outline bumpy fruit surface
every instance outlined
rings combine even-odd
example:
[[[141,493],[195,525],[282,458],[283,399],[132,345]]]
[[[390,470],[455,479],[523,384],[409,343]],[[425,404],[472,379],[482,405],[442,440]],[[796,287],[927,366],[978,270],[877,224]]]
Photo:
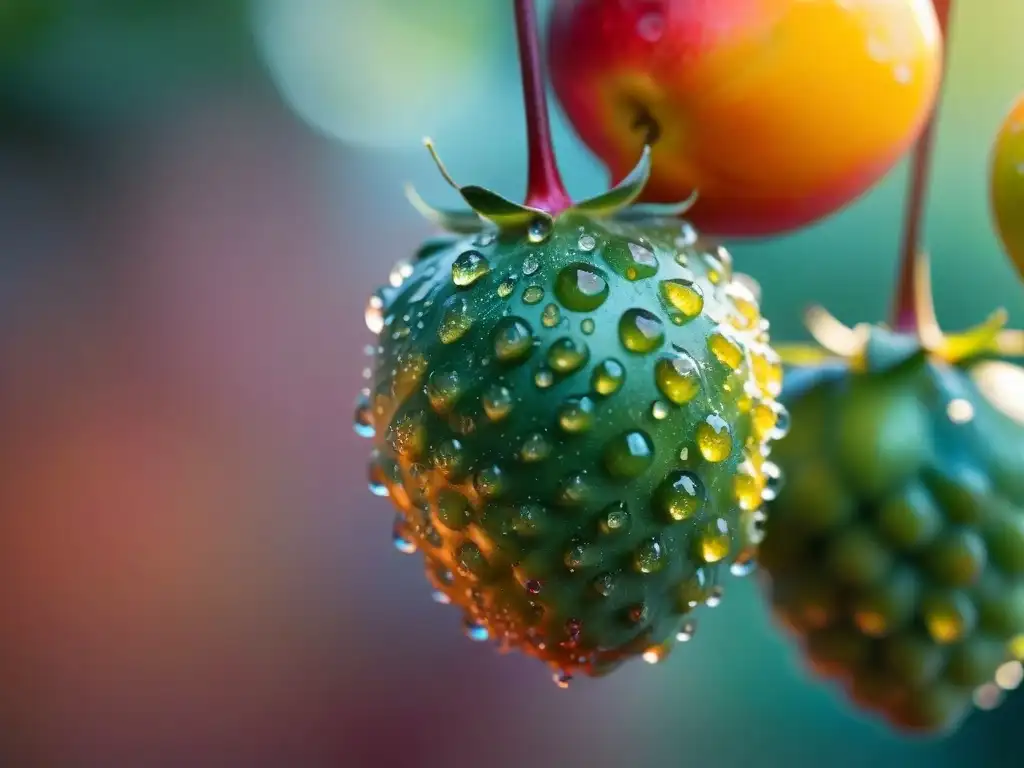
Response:
[[[603,674],[634,654],[653,661],[664,655],[677,635],[686,638],[686,617],[695,606],[716,597],[723,571],[749,563],[757,537],[763,490],[773,472],[763,458],[785,415],[774,399],[781,389],[781,367],[750,287],[734,279],[727,251],[706,244],[677,220],[591,216],[572,209],[522,231],[499,231],[429,242],[413,262],[396,267],[389,286],[374,294],[367,312],[368,326],[379,335],[370,382],[357,411],[357,431],[375,435],[370,487],[399,507],[394,539],[401,550],[422,552],[429,578],[441,600],[463,610],[469,635],[526,652],[551,664],[561,674]]]
[[[1006,251],[1020,276],[1024,279],[1024,95],[1020,95],[1001,127],[992,150],[990,173],[990,196],[996,227]]]
[[[642,142],[654,140],[654,174],[642,200],[673,202],[698,189],[700,195],[691,220],[706,233],[718,235],[764,235],[797,229],[839,209],[876,183],[906,151],[926,120],[936,96],[942,60],[942,44],[932,0],[646,0],[637,3],[608,0],[557,0],[550,27],[549,52],[554,88],[576,132],[617,178],[628,171]]]
[[[772,454],[788,480],[771,508],[760,556],[777,616],[801,639],[814,672],[841,681],[854,702],[906,730],[941,731],[954,727],[970,710],[975,690],[993,680],[1014,638],[1024,633],[1024,368],[979,357],[952,364],[922,351],[913,339],[872,328],[859,371],[842,364],[787,375],[786,401],[793,418],[793,430]]]

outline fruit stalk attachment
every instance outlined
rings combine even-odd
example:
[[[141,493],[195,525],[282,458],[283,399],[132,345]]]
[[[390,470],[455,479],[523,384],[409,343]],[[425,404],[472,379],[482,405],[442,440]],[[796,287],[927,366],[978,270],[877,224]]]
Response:
[[[939,74],[940,82],[934,104],[916,143],[911,163],[909,187],[897,285],[893,314],[893,327],[895,331],[924,334],[932,334],[937,327],[934,318],[928,307],[919,305],[920,292],[916,290],[921,234],[937,117],[941,103],[949,54],[949,31],[953,0],[933,0],[943,44],[943,56]]]

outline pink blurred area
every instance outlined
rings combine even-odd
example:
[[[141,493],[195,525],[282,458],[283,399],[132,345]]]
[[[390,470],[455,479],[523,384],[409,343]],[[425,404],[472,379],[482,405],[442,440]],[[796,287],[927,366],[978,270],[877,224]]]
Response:
[[[456,616],[431,604],[418,564],[391,549],[389,507],[365,491],[365,447],[351,430],[352,405],[364,362],[352,353],[370,340],[360,318],[368,290],[425,232],[397,226],[338,226],[345,195],[324,194],[326,147],[278,111],[262,104],[217,100],[200,103],[173,121],[107,141],[85,160],[5,156],[0,228],[9,233],[0,321],[0,624],[0,727],[7,766],[383,766],[478,765],[475,748],[495,738],[482,730],[499,686],[477,686],[476,676],[492,651],[467,654]],[[442,727],[458,717],[458,732]]]

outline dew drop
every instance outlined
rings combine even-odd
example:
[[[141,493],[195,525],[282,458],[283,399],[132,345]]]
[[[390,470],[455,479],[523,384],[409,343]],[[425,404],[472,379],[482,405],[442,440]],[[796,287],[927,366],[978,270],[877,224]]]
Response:
[[[701,386],[700,372],[696,361],[686,353],[678,352],[675,355],[660,358],[655,365],[655,379],[658,390],[672,402],[678,405],[689,403],[699,393]]]
[[[703,507],[705,493],[704,486],[696,474],[686,471],[674,471],[662,482],[656,493],[657,504],[663,513],[672,521],[682,521],[693,517],[699,513]]]
[[[551,451],[551,445],[542,433],[533,433],[526,438],[520,450],[520,459],[526,463],[533,463],[542,461],[548,457]]]
[[[630,281],[634,281],[651,277],[657,273],[659,265],[652,249],[645,243],[629,241],[625,243],[618,241],[605,247],[603,254],[604,261],[617,273]]]
[[[451,603],[451,598],[444,592],[440,590],[434,590],[432,593],[432,597],[433,601],[439,604],[443,605],[447,605]]]
[[[541,389],[545,389],[551,387],[554,382],[554,374],[549,368],[542,368],[537,370],[534,376],[534,382],[537,387]]]
[[[696,623],[689,621],[685,622],[676,636],[676,640],[679,642],[689,642],[693,637],[696,631]]]
[[[734,577],[741,578],[747,577],[757,569],[757,559],[752,555],[748,555],[740,558],[730,565],[730,572]]]
[[[469,316],[467,302],[460,296],[451,296],[444,302],[442,318],[438,330],[438,336],[442,343],[451,344],[462,338],[471,326],[472,322]]]
[[[387,476],[381,463],[380,457],[375,450],[367,466],[367,473],[368,487],[370,491],[374,496],[383,497],[389,496]]]
[[[412,275],[413,271],[413,266],[408,260],[403,260],[396,263],[389,274],[389,282],[393,287],[398,288],[402,286],[406,279]]]
[[[706,461],[717,463],[728,458],[732,450],[732,439],[730,426],[722,417],[716,414],[712,414],[696,428],[696,443],[702,455]]]
[[[560,408],[558,414],[558,423],[562,430],[571,434],[576,434],[584,432],[590,429],[593,423],[595,408],[593,401],[588,397],[573,397],[565,401]]]
[[[465,458],[463,444],[457,439],[451,438],[442,441],[432,448],[430,456],[433,464],[442,474],[448,476],[456,474],[462,469]]]
[[[591,379],[591,385],[595,393],[604,396],[609,396],[617,392],[622,386],[625,380],[625,369],[619,362],[613,359],[608,359],[596,365],[593,371]]]
[[[544,289],[538,285],[531,285],[524,290],[522,298],[523,302],[528,305],[533,305],[539,303],[544,297]]]
[[[470,509],[468,500],[459,492],[449,488],[445,488],[438,492],[436,504],[437,518],[446,528],[455,531],[463,530],[470,522]]]
[[[462,253],[453,262],[451,270],[453,283],[460,287],[469,287],[490,271],[490,266],[486,258],[479,251],[470,250]]]
[[[604,451],[604,465],[609,474],[619,479],[629,479],[637,477],[645,472],[650,466],[654,458],[654,446],[649,434],[639,430],[630,430],[619,435],[608,442]]]
[[[586,318],[581,321],[580,325],[580,329],[582,333],[586,335],[590,335],[594,332],[595,328],[595,321],[591,318]]]
[[[469,639],[475,642],[483,642],[489,640],[489,633],[486,627],[472,620],[468,619],[464,623],[464,632]]]
[[[596,246],[596,240],[592,235],[584,233],[579,236],[578,243],[578,247],[580,251],[586,252],[590,252],[594,250]]]
[[[479,494],[485,498],[494,498],[499,496],[504,489],[505,482],[503,472],[499,466],[493,464],[493,466],[482,469],[477,473],[474,479],[474,487]]]
[[[353,421],[353,428],[357,435],[366,438],[372,438],[375,434],[375,429],[373,423],[373,413],[370,398],[370,393],[368,389],[364,389],[357,396]]]
[[[533,349],[533,335],[530,327],[525,320],[517,317],[504,317],[496,325],[493,337],[493,343],[495,355],[498,360],[505,363],[521,361],[530,355]]]
[[[565,337],[555,341],[550,347],[547,354],[547,363],[553,371],[563,375],[572,373],[585,365],[589,358],[589,351],[586,345],[569,337]]]
[[[777,440],[783,438],[788,434],[790,426],[790,415],[787,409],[780,404],[775,403],[776,419],[775,427],[772,433],[772,438]]]
[[[486,391],[482,398],[482,405],[486,415],[492,421],[496,422],[505,418],[512,409],[513,403],[511,391],[506,387],[500,384],[492,384]]]
[[[438,370],[430,374],[426,388],[426,394],[434,410],[440,414],[446,414],[459,398],[462,392],[462,385],[459,373],[453,370]]]
[[[509,297],[513,292],[517,283],[517,277],[514,275],[510,275],[502,280],[496,288],[496,292],[499,298],[505,299]]]
[[[493,244],[496,240],[496,236],[494,232],[487,231],[481,233],[474,239],[473,244],[477,247],[486,248]]]
[[[639,354],[646,354],[660,347],[664,340],[664,329],[662,321],[655,315],[647,310],[638,308],[627,310],[620,319],[619,326],[619,334],[620,340],[624,347],[631,352]]]
[[[730,551],[731,539],[727,521],[722,518],[716,518],[703,525],[700,533],[697,539],[700,557],[707,563],[715,563],[726,557]]]
[[[659,293],[662,303],[670,314],[670,318],[674,324],[681,325],[700,315],[704,308],[704,296],[700,286],[686,279],[674,278],[661,281],[659,285]]]
[[[550,303],[545,306],[542,312],[541,319],[542,325],[547,328],[555,328],[561,321],[561,313],[557,305],[553,303]]]
[[[658,400],[653,403],[651,407],[651,416],[656,420],[664,420],[670,414],[669,407],[665,402]]]
[[[400,516],[396,517],[392,531],[392,542],[395,549],[404,554],[414,554],[417,550],[416,544],[408,528],[408,523]]]
[[[658,572],[666,565],[667,555],[665,548],[657,538],[652,538],[640,544],[634,553],[633,561],[635,569],[641,573],[650,574]]]
[[[533,275],[539,270],[540,264],[535,255],[530,254],[525,257],[522,268],[523,275],[529,276]]]
[[[543,242],[550,236],[552,229],[550,221],[546,219],[538,217],[532,221],[528,228],[527,235],[529,241],[535,244]]]
[[[738,370],[743,362],[743,351],[737,342],[733,340],[720,331],[715,331],[708,338],[708,349],[719,362],[730,370]]]
[[[603,511],[600,521],[600,527],[602,532],[609,535],[623,533],[628,530],[631,520],[626,504],[623,502],[614,502]]]
[[[784,483],[784,477],[780,468],[774,462],[764,462],[761,468],[761,470],[766,479],[765,486],[762,493],[762,499],[767,502],[775,501]]]
[[[609,287],[605,276],[595,267],[582,263],[573,263],[562,269],[556,278],[554,290],[556,296],[563,306],[571,311],[586,312],[593,311],[602,305],[608,297]]]
[[[379,291],[370,296],[365,311],[365,323],[370,332],[376,335],[380,334],[384,326],[384,301]]]
[[[553,674],[553,681],[560,689],[567,689],[572,681],[572,676],[565,672],[557,672]]]
[[[532,595],[536,595],[540,593],[542,589],[542,583],[538,580],[532,579],[525,582],[525,588],[528,593]]]

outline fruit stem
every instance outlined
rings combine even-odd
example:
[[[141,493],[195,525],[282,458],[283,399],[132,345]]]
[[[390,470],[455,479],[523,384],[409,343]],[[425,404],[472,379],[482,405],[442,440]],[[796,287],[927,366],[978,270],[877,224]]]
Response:
[[[528,164],[529,172],[525,205],[556,215],[573,204],[566,191],[557,166],[551,135],[549,112],[542,68],[535,9],[533,0],[514,0],[518,45],[522,76],[528,140]]]
[[[934,144],[935,126],[943,90],[949,47],[949,24],[954,0],[933,0],[942,40],[942,59],[938,92],[930,114],[916,143],[911,163],[909,192],[905,214],[899,273],[893,315],[893,329],[899,332],[913,333],[918,331],[918,309],[915,288],[915,267],[920,246],[923,214],[927,190],[930,162]]]

